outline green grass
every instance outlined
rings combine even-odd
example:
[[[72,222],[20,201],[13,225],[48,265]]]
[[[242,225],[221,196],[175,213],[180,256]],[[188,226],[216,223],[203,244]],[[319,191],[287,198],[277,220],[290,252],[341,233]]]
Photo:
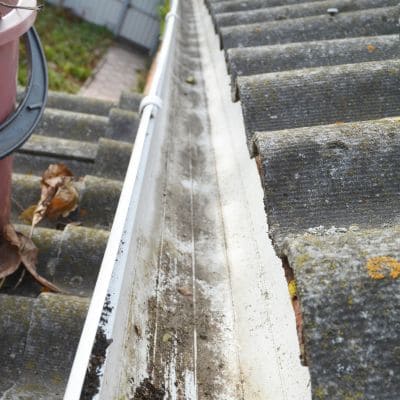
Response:
[[[91,74],[94,68],[113,40],[113,34],[106,29],[84,21],[64,9],[46,4],[45,8],[38,14],[35,26],[39,33],[48,63],[49,79],[49,88],[52,90],[76,93]],[[25,86],[27,82],[27,69],[24,49],[21,47],[21,58],[18,79],[20,84]]]
[[[166,22],[165,19],[166,16],[170,10],[170,0],[164,0],[164,4],[159,7],[159,13],[161,21],[160,22],[160,36],[162,36],[164,34]]]

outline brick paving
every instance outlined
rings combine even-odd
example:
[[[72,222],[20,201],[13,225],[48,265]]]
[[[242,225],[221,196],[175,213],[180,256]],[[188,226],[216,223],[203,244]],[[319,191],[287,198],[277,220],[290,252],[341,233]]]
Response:
[[[147,68],[148,57],[145,53],[130,46],[118,43],[114,43],[109,49],[100,63],[93,77],[88,80],[82,88],[79,93],[84,96],[110,100],[117,101],[122,91],[131,89],[135,92],[137,85],[138,71],[143,70]]]

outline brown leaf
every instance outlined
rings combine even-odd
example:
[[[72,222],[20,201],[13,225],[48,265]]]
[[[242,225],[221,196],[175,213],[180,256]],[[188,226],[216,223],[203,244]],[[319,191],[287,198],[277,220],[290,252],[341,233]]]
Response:
[[[57,192],[49,205],[47,209],[46,215],[51,219],[55,219],[61,216],[66,217],[72,212],[76,210],[78,206],[79,195],[72,181],[66,179],[63,185],[59,187]]]
[[[0,245],[0,279],[7,277],[16,271],[21,263],[25,266],[25,267],[38,282],[50,290],[56,292],[62,291],[55,285],[48,281],[37,273],[36,266],[38,254],[38,250],[37,248],[31,239],[18,232],[16,232],[14,227],[10,224],[4,227],[3,234]]]
[[[3,229],[3,239],[8,242],[12,245],[18,248],[20,247],[20,240],[18,235],[13,226],[14,225],[8,224]]]
[[[21,244],[20,251],[22,262],[31,275],[43,286],[48,289],[54,292],[62,292],[57,286],[53,284],[37,273],[36,267],[38,254],[38,250],[37,248],[31,239],[25,236],[18,232],[18,236]]]
[[[179,287],[177,290],[181,295],[187,297],[191,297],[193,294],[192,290],[190,288],[186,287]]]
[[[32,223],[31,236],[35,226],[46,216],[52,219],[56,219],[61,215],[65,217],[67,216],[78,207],[78,202],[79,196],[77,191],[72,182],[73,176],[72,172],[63,164],[51,164],[42,176],[41,185],[41,198],[33,214]],[[29,215],[29,209],[23,213]]]
[[[4,238],[3,238],[0,244],[0,279],[6,278],[8,276],[14,273],[19,267],[21,262],[21,258],[18,247],[17,247],[8,241]]]
[[[42,181],[48,180],[55,177],[66,176],[70,176],[72,178],[73,174],[66,165],[61,163],[59,164],[50,164],[48,168],[44,173],[42,177]]]

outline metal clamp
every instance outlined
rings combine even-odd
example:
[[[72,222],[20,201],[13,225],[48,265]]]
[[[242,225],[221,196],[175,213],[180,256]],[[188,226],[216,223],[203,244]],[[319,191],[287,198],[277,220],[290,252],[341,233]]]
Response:
[[[28,140],[42,117],[47,100],[48,84],[47,66],[43,50],[36,30],[32,27],[23,37],[27,49],[28,57],[28,62],[30,65],[30,76],[26,91],[25,98],[22,100],[17,109],[4,123],[0,125],[0,159],[4,158],[22,146]]]
[[[170,18],[176,18],[178,20],[180,19],[179,15],[176,13],[171,11],[167,13],[165,19],[166,23],[169,19]]]
[[[150,96],[145,96],[142,100],[139,107],[139,115],[141,115],[146,107],[149,105],[152,105],[158,108],[159,109],[161,109],[163,105],[163,101],[162,100],[159,96],[153,95],[148,95]]]

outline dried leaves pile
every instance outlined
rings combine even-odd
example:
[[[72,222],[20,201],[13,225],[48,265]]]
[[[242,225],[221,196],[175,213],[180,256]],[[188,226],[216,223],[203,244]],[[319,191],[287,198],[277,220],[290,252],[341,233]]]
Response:
[[[22,280],[26,270],[32,275],[34,279],[48,290],[56,292],[61,292],[59,288],[38,274],[36,268],[38,256],[38,250],[31,238],[36,225],[46,217],[53,220],[61,216],[66,217],[78,207],[79,195],[77,190],[74,185],[74,177],[71,171],[63,164],[52,164],[43,174],[41,182],[41,196],[38,204],[30,207],[21,214],[20,218],[31,223],[31,230],[29,238],[16,231],[14,227],[10,224],[4,227],[1,237],[0,246],[0,288],[6,277],[17,271],[21,264],[25,267],[21,276],[16,286],[18,286]]]

